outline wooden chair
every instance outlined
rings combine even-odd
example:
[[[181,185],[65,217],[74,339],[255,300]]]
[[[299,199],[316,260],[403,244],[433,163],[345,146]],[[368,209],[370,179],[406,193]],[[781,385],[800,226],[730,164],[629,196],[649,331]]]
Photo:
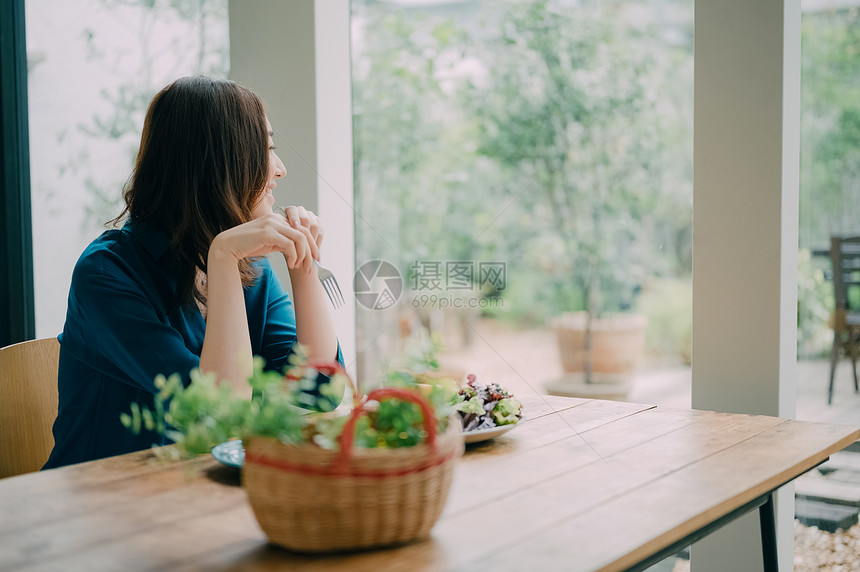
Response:
[[[46,338],[11,345],[0,349],[0,478],[36,471],[46,462],[54,444],[52,425],[58,412],[58,394],[57,379],[60,344],[56,338]]]
[[[844,237],[832,236],[830,254],[833,271],[834,299],[835,305],[831,321],[834,334],[831,356],[831,365],[828,395],[828,404],[832,404],[835,370],[840,352],[850,357],[852,362],[855,392],[860,391],[858,387],[857,360],[860,353],[860,312],[850,304],[849,292],[854,288],[860,289],[860,236]]]

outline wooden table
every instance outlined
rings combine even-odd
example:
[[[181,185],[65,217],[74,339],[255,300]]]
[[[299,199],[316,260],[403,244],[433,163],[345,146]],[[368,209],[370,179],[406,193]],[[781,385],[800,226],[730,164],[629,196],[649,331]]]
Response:
[[[648,405],[536,396],[527,399],[528,420],[507,435],[468,451],[457,467],[446,510],[428,540],[393,549],[325,557],[299,555],[268,545],[254,518],[235,470],[224,468],[206,456],[193,463],[165,465],[153,461],[150,451],[0,480],[0,570],[222,570],[226,569],[326,571],[331,570],[604,570],[641,569],[663,554],[670,554],[736,513],[765,506],[771,492],[860,437],[858,428],[797,422],[778,418],[656,408]],[[776,550],[772,540],[765,538],[769,551]]]

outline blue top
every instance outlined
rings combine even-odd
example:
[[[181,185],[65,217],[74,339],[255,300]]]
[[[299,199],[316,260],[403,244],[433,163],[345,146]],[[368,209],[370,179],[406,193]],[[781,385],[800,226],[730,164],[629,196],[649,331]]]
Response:
[[[120,414],[128,412],[133,401],[152,410],[156,375],[179,373],[189,384],[189,372],[198,366],[204,339],[205,321],[195,303],[172,311],[170,302],[176,287],[174,260],[169,255],[169,238],[161,232],[137,223],[127,223],[122,229],[107,231],[89,245],[78,260],[73,273],[64,328],[59,340],[61,345],[58,377],[59,399],[58,415],[53,427],[55,445],[44,468],[51,468],[135,451],[170,442],[164,435],[144,430],[136,436],[120,424]],[[253,354],[267,359],[267,369],[283,368],[297,338],[294,312],[289,296],[283,288],[266,257],[254,262],[261,272],[255,283],[244,291]],[[337,359],[343,363],[339,349]]]

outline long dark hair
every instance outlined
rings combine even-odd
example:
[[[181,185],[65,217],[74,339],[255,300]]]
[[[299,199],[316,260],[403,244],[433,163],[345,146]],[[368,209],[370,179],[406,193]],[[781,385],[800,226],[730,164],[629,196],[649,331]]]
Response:
[[[181,78],[162,89],[150,103],[144,123],[140,148],[133,173],[123,192],[126,208],[112,223],[117,224],[127,213],[132,223],[140,222],[168,234],[178,267],[175,306],[189,304],[195,299],[205,303],[205,298],[196,285],[196,268],[206,271],[209,246],[218,233],[250,220],[253,207],[263,190],[268,176],[268,131],[262,101],[249,90],[231,81],[200,76]],[[238,263],[243,284],[248,285],[254,282],[255,273],[248,259]]]

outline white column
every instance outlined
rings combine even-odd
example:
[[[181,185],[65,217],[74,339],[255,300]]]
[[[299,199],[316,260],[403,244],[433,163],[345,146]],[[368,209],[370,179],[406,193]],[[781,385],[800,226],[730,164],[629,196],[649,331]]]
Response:
[[[347,304],[333,313],[346,362],[354,374],[355,348],[355,311],[352,281],[354,270],[353,199],[353,172],[349,0],[242,0],[229,3],[231,78],[250,88],[263,99],[275,134],[275,144],[287,170],[287,176],[281,180],[275,194],[277,205],[301,205],[321,215],[326,231],[321,262],[336,275]],[[288,284],[287,267],[282,262],[275,265],[282,282]]]
[[[693,331],[692,405],[699,409],[793,417],[795,412],[796,318],[799,152],[800,0],[700,0],[696,3],[695,40]],[[752,514],[694,545],[692,555],[693,572],[761,569],[761,552],[757,513]],[[793,569],[793,487],[785,487],[777,497],[777,532],[781,570]]]

